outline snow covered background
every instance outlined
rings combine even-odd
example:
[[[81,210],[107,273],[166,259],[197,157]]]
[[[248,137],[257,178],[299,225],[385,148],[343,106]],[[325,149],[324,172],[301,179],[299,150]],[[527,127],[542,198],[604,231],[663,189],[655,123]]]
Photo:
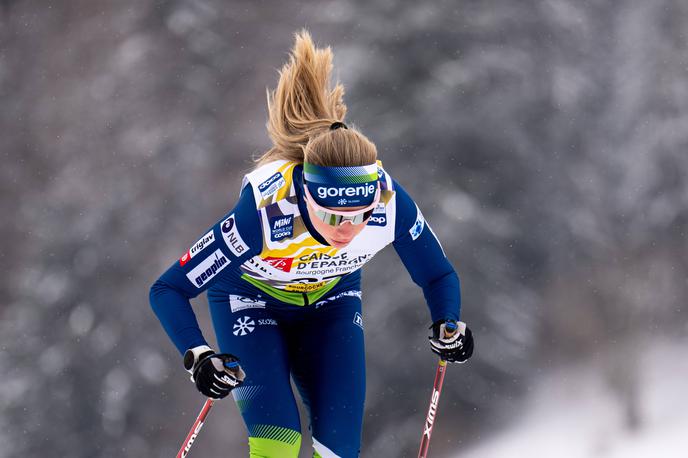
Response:
[[[684,458],[688,452],[688,359],[686,355],[688,340],[657,343],[642,357],[639,394],[642,423],[637,429],[629,430],[625,425],[621,405],[617,395],[600,374],[599,364],[577,365],[546,374],[534,385],[519,408],[513,412],[513,418],[504,429],[494,434],[485,434],[481,443],[455,454],[456,458],[510,458],[514,456],[573,458],[643,458],[649,456],[668,458]]]
[[[581,457],[688,456],[681,432],[686,430],[688,306],[688,3],[684,0],[480,0],[338,0],[334,1],[220,0],[0,0],[0,259],[4,268],[0,281],[0,457],[168,457],[174,454],[203,402],[182,369],[180,358],[148,306],[148,289],[155,279],[233,205],[251,158],[267,149],[265,87],[274,87],[296,30],[307,25],[319,45],[332,45],[336,77],[346,85],[347,118],[375,142],[385,166],[415,198],[462,279],[463,316],[476,335],[476,354],[469,364],[448,368],[431,457],[570,456]],[[416,456],[436,362],[427,345],[429,318],[420,293],[390,248],[365,267],[363,292],[368,383],[362,457]],[[232,403],[219,403],[194,447],[193,456],[245,456],[245,429]],[[209,341],[214,341],[204,298],[194,308]]]

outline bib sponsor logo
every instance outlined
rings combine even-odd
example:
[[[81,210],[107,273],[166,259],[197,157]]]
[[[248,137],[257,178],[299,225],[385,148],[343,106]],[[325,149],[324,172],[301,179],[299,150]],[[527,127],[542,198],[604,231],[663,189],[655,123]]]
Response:
[[[243,240],[237,229],[234,213],[232,214],[221,223],[221,231],[226,244],[234,255],[238,257],[247,252],[249,247]]]
[[[411,236],[414,241],[420,236],[424,228],[425,222],[424,218],[419,208],[416,205],[417,211],[417,216],[416,220],[414,224],[409,231]]]
[[[277,326],[277,324],[278,324],[276,320],[269,318],[265,319],[258,319],[258,325],[265,326]]]
[[[293,215],[286,215],[274,217],[270,219],[271,239],[273,241],[278,241],[293,236]]]
[[[372,258],[373,254],[366,254],[358,256],[350,256],[345,252],[334,255],[329,255],[324,253],[316,252],[310,254],[301,256],[297,258],[296,273],[316,276],[316,269],[326,269],[320,273],[342,274],[357,269]]]
[[[263,182],[258,185],[258,189],[262,197],[265,198],[269,197],[277,192],[280,188],[286,184],[286,181],[281,173],[277,172],[269,178]]]
[[[378,203],[373,212],[372,215],[368,221],[367,226],[386,226],[387,222],[386,213],[386,208],[384,204]]]
[[[337,197],[367,197],[376,192],[376,186],[372,183],[371,183],[360,186],[333,187],[319,186],[317,187],[316,192],[319,198],[322,199]],[[309,191],[310,189],[310,183],[309,185]]]
[[[325,281],[319,281],[321,282],[309,283],[295,283],[286,285],[284,289],[287,291],[292,292],[308,293],[319,289],[326,285],[329,282]]]
[[[364,329],[362,315],[358,312],[356,312],[354,316],[353,323],[358,326],[362,329]]]
[[[197,266],[188,273],[186,275],[189,280],[199,288],[203,287],[210,280],[219,272],[225,268],[230,262],[218,248],[213,254],[204,260]]]
[[[273,267],[277,269],[286,272],[290,272],[294,258],[267,257],[262,260],[269,264]]]
[[[372,226],[386,226],[387,221],[385,215],[381,215],[379,216],[371,216],[367,225]]]
[[[211,230],[207,233],[193,245],[191,247],[179,260],[180,266],[183,266],[190,261],[193,257],[199,253],[205,248],[214,242],[214,232]]]
[[[229,295],[229,302],[232,313],[235,313],[243,310],[255,308],[265,308],[267,302],[256,299],[242,296],[234,295]]]

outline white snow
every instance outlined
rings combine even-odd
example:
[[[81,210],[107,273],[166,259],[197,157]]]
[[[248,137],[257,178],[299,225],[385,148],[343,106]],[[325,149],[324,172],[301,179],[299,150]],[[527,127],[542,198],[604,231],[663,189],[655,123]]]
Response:
[[[591,365],[562,370],[548,374],[533,390],[520,412],[515,413],[513,422],[505,430],[484,438],[482,443],[457,453],[455,458],[512,458],[516,457],[543,458],[645,458],[649,456],[661,458],[688,458],[688,339],[674,344],[656,344],[643,360],[640,377],[641,426],[636,432],[624,428],[620,400],[605,382],[599,371]]]

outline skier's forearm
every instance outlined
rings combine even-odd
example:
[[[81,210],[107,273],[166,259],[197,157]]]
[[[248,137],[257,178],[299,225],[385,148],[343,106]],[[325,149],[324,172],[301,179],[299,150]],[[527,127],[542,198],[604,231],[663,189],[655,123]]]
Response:
[[[164,329],[179,351],[182,355],[189,348],[201,345],[207,345],[192,309],[189,299],[168,285],[163,280],[157,280],[150,289],[150,303],[153,310],[160,321]]]
[[[431,313],[431,317],[433,322],[444,319],[450,319],[459,321],[460,315],[460,284],[458,275],[452,270],[445,275],[433,281],[422,287],[425,298]]]
[[[460,310],[460,289],[459,278],[444,252],[434,233],[425,220],[420,210],[415,203],[402,187],[395,180],[394,185],[397,196],[397,215],[394,245],[395,249],[414,282],[422,288],[433,322],[446,319],[459,320]]]

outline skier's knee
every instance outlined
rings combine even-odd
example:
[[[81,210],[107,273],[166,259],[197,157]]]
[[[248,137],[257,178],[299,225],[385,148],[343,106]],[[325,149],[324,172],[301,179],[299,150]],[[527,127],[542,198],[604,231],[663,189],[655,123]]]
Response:
[[[250,458],[298,458],[301,441],[301,434],[297,431],[281,427],[266,425],[260,425],[252,430],[253,435],[249,438]]]

